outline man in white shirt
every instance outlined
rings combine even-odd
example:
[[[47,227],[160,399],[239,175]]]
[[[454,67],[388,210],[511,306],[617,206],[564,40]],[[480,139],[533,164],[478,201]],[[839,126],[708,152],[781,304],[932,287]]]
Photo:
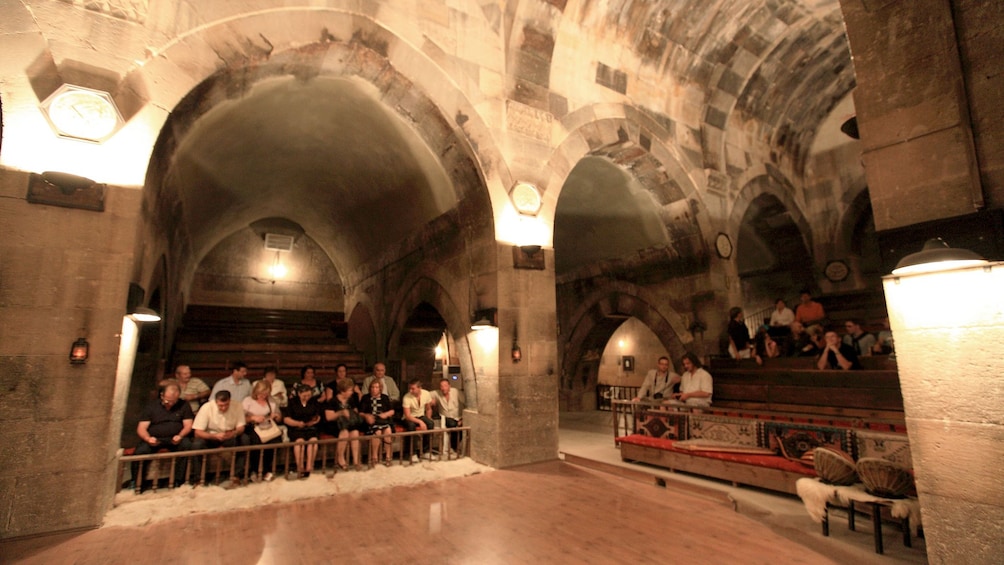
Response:
[[[694,406],[711,406],[713,390],[713,381],[711,375],[703,368],[699,359],[692,353],[688,352],[683,358],[681,363],[684,370],[681,381],[680,392],[673,395],[674,402]]]
[[[381,385],[383,394],[387,394],[392,401],[396,401],[402,398],[398,387],[392,378],[386,376],[386,367],[384,363],[374,363],[373,374],[365,378],[361,390],[365,391],[369,391],[369,386],[372,381],[377,380]]]
[[[788,327],[795,320],[795,315],[793,311],[787,307],[783,298],[777,298],[775,304],[775,310],[771,312],[769,324],[772,328]]]
[[[439,385],[439,389],[432,394],[433,401],[444,428],[454,428],[462,426],[462,419],[463,403],[460,391],[452,389],[449,379],[440,379]],[[450,450],[456,453],[460,437],[460,433],[450,433]]]
[[[419,379],[414,379],[409,384],[409,392],[402,400],[404,418],[403,422],[407,432],[431,430],[434,424],[431,418],[432,414],[432,399],[431,394],[423,389]],[[411,456],[411,463],[419,462],[416,437],[412,437],[410,442]],[[429,442],[429,435],[422,437],[422,449],[428,458],[432,457],[428,450]]]
[[[245,422],[243,411],[239,406],[235,408],[231,407],[232,399],[229,391],[223,390],[213,394],[214,401],[203,404],[195,418],[192,427],[195,437],[192,446],[193,450],[243,446],[249,445],[250,441],[248,436],[244,434]],[[243,472],[243,464],[245,453],[237,453],[235,466],[237,470],[237,474],[225,487],[235,486],[239,484],[239,477]]]

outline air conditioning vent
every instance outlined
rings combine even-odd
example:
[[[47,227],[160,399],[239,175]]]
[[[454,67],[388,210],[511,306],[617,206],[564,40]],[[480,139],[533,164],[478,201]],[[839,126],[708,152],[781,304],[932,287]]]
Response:
[[[293,236],[271,233],[265,233],[265,249],[270,250],[288,252],[292,251],[295,240]]]

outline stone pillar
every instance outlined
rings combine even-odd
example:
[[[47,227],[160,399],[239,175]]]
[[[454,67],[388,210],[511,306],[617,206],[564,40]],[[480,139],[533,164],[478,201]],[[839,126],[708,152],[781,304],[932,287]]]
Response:
[[[862,146],[862,156],[877,230],[881,231],[975,212],[983,206],[984,198],[977,162],[968,101],[950,0],[840,0],[853,58],[857,86],[854,95]]]
[[[514,268],[512,245],[498,242],[498,330],[487,330],[484,336],[472,335],[474,341],[497,335],[497,341],[487,346],[471,343],[472,351],[482,347],[493,358],[481,360],[474,354],[478,385],[479,414],[472,418],[474,449],[478,461],[497,467],[506,467],[558,458],[558,440],[557,321],[553,251],[544,248],[545,270]],[[510,356],[515,332],[522,352],[522,360],[515,364]]]
[[[1004,521],[1004,483],[999,475],[1004,461],[1004,328],[1004,262],[938,273],[885,277],[884,285],[893,333],[907,425],[930,563],[999,563],[1004,550],[1000,528]]]
[[[0,421],[5,432],[0,448],[0,538],[5,538],[97,526],[112,503],[116,455],[120,433],[112,421],[119,342],[133,262],[137,220],[140,209],[140,190],[109,188],[105,198],[105,211],[99,212],[29,203],[26,199],[29,174],[0,169],[0,406]],[[70,365],[68,358],[71,345],[79,336],[88,339],[90,355],[86,365]]]

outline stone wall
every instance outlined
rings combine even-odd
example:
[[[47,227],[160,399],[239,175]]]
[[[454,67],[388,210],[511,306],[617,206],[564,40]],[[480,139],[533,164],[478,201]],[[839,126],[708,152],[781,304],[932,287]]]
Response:
[[[140,200],[139,191],[109,187],[102,212],[27,203],[28,174],[0,170],[0,407],[0,421],[6,433],[0,451],[0,538],[97,526],[111,503],[119,432],[112,417],[119,346],[133,262],[133,250]],[[91,353],[86,365],[72,365],[67,361],[71,345],[79,336],[88,339]]]

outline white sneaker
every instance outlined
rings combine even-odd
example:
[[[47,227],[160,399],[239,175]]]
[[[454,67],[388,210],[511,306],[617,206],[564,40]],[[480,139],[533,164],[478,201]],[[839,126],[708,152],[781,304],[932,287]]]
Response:
[[[410,458],[411,463],[419,463],[420,461],[418,455],[414,454],[412,454],[411,459]]]
[[[431,461],[433,457],[432,453],[430,452],[428,452],[423,455],[424,460],[425,459]]]

